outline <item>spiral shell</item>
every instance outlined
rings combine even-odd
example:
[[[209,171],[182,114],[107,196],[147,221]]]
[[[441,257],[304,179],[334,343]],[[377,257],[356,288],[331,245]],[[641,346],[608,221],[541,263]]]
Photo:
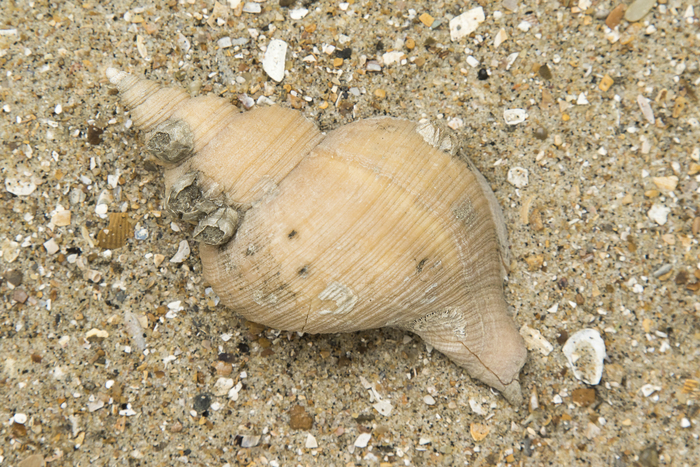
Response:
[[[146,148],[165,165],[166,206],[179,219],[195,224],[194,237],[201,241],[200,252],[204,276],[225,304],[248,319],[278,329],[315,333],[349,332],[388,326],[413,332],[468,371],[471,376],[501,391],[511,403],[522,400],[518,376],[526,358],[525,346],[510,317],[503,291],[504,267],[509,253],[502,212],[485,178],[460,155],[455,144],[434,126],[385,117],[356,121],[324,135],[297,111],[272,105],[243,113],[223,99],[211,96],[191,98],[181,89],[165,87],[110,68],[106,76],[119,88],[121,100],[131,111],[131,118],[148,136]]]

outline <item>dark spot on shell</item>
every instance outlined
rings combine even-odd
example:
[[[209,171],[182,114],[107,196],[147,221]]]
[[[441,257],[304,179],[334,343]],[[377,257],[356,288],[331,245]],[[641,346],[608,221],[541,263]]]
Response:
[[[297,231],[296,230],[292,230],[288,235],[289,240],[290,239],[294,238],[297,234]]]
[[[297,274],[303,278],[304,278],[308,276],[308,266],[306,265],[299,269]]]
[[[428,260],[428,258],[425,258],[421,260],[416,267],[416,274],[420,274],[422,272],[423,268]]]

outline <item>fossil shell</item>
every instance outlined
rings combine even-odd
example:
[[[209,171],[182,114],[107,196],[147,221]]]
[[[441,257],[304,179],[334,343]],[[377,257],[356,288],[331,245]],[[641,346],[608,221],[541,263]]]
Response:
[[[224,303],[248,319],[278,329],[316,333],[349,332],[388,326],[413,332],[468,371],[470,375],[502,392],[514,404],[522,400],[518,376],[526,358],[525,346],[509,314],[503,292],[504,264],[508,264],[507,236],[501,210],[485,178],[467,161],[457,155],[457,146],[437,128],[388,117],[366,119],[346,125],[324,135],[297,111],[274,106],[242,112],[219,97],[190,97],[178,88],[167,88],[110,68],[106,76],[118,87],[122,101],[131,111],[131,118],[148,136],[147,147],[165,164],[166,206],[177,216],[197,225],[204,276]]]

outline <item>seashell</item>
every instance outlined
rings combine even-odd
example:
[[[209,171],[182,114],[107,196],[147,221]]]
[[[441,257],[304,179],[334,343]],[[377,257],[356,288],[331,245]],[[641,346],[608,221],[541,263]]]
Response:
[[[593,385],[598,385],[602,377],[606,351],[605,344],[598,331],[591,329],[582,329],[571,336],[563,346],[562,350],[576,378],[583,381],[588,384]]]
[[[470,375],[500,391],[512,404],[523,401],[518,377],[527,355],[524,343],[511,318],[503,293],[504,265],[509,264],[507,234],[502,212],[486,180],[459,152],[457,145],[437,127],[386,117],[356,121],[324,135],[297,111],[276,106],[257,108],[243,113],[223,99],[211,96],[190,98],[183,89],[167,87],[109,68],[106,75],[116,87],[135,124],[147,134],[146,148],[165,166],[166,208],[176,217],[194,224],[205,278],[224,304],[250,320],[277,329],[310,333],[351,332],[388,326],[410,331],[466,369]]]

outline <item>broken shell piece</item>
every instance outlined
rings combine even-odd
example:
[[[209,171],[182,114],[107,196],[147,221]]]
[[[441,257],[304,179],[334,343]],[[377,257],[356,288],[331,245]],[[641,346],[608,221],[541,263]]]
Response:
[[[515,125],[524,122],[528,117],[526,110],[522,109],[506,109],[503,114],[506,125]]]
[[[235,233],[238,221],[238,214],[236,210],[228,207],[222,207],[201,221],[194,232],[194,239],[201,242],[211,245],[221,245],[227,243]]]
[[[188,124],[182,120],[175,120],[169,119],[157,126],[149,137],[146,146],[148,151],[161,161],[171,164],[178,163],[193,155],[194,151],[194,136]]]
[[[525,323],[521,328],[519,332],[524,339],[528,350],[538,350],[542,355],[546,356],[550,354],[553,349],[552,343],[551,345],[538,330],[530,327]]]
[[[591,385],[598,385],[601,379],[606,352],[605,345],[598,331],[591,329],[584,329],[577,332],[567,340],[562,350],[567,359],[575,377]]]

